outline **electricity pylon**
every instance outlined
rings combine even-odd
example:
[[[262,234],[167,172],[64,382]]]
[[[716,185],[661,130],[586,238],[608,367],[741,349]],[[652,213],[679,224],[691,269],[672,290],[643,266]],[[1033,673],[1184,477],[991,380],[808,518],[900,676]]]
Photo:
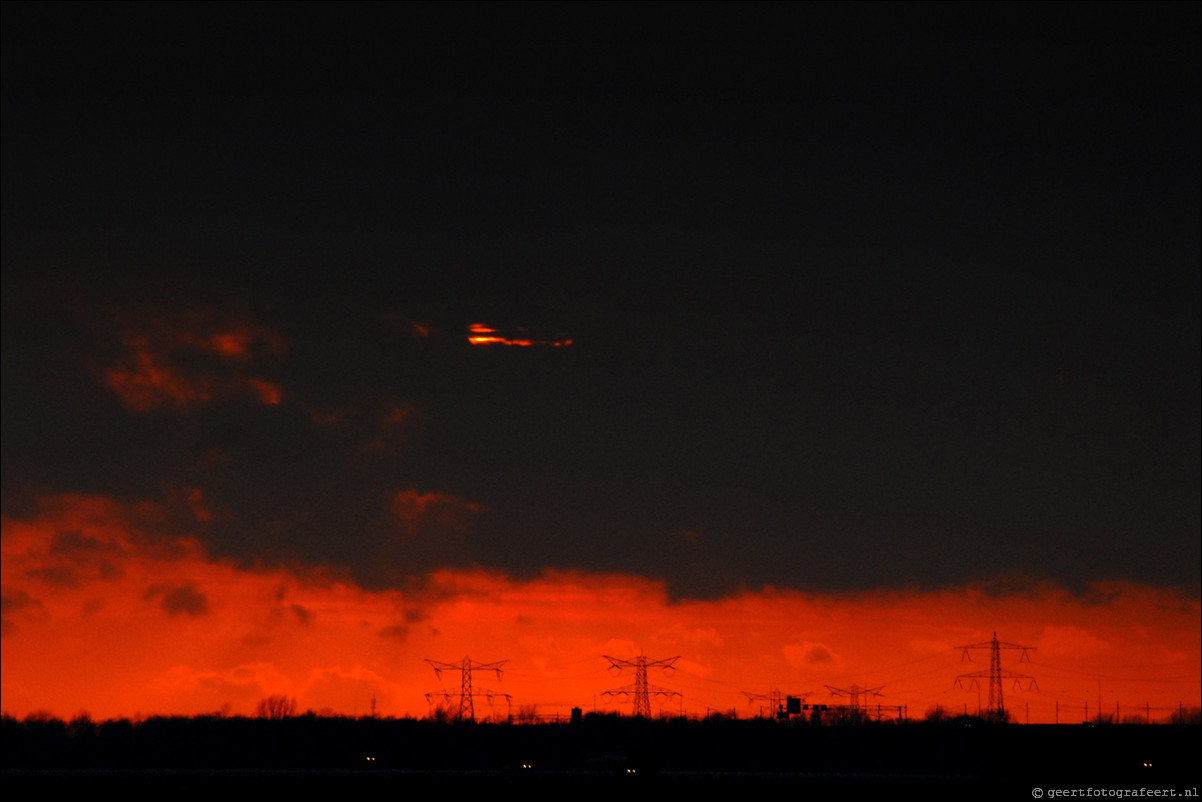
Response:
[[[850,702],[849,707],[854,710],[858,710],[863,707],[862,698],[869,696],[881,696],[880,692],[884,686],[879,686],[875,688],[863,688],[857,685],[853,684],[850,689],[844,689],[838,688],[828,685],[825,686],[830,692],[832,696],[847,696]]]
[[[958,675],[953,687],[963,687],[961,679],[971,679],[969,687],[976,685],[979,678],[989,677],[988,717],[1000,721],[1005,721],[1005,710],[1003,698],[1002,678],[1014,679],[1014,686],[1021,689],[1021,680],[1030,680],[1028,688],[1037,687],[1033,677],[1007,670],[1001,669],[1000,650],[1005,649],[1020,650],[1019,662],[1030,662],[1028,651],[1036,648],[998,641],[995,631],[990,641],[956,647],[963,650],[961,661],[971,661],[969,650],[990,648],[990,669]]]
[[[459,693],[459,719],[474,720],[474,697],[478,695],[486,697],[491,701],[495,696],[508,700],[512,698],[507,694],[502,694],[483,689],[472,689],[472,669],[494,671],[498,679],[502,678],[501,668],[508,660],[489,663],[476,663],[465,657],[461,663],[445,663],[426,659],[440,679],[442,670],[457,670],[461,672],[461,689]],[[448,702],[457,695],[444,690],[442,693],[426,693],[428,702],[433,703],[434,699],[439,697]]]
[[[761,694],[744,691],[744,695],[747,696],[749,706],[761,701],[760,712],[761,718],[763,714],[763,702],[768,702],[769,707],[774,717],[779,715],[784,709],[784,696],[780,690],[772,689],[766,694]]]
[[[666,672],[673,669],[673,664],[680,656],[653,661],[642,655],[631,661],[603,655],[611,664],[612,668],[634,667],[636,671],[634,684],[604,692],[604,696],[632,695],[634,700],[633,716],[638,717],[650,717],[651,713],[649,698],[651,694],[666,696],[680,696],[679,693],[648,684],[647,671],[648,666],[657,666]]]

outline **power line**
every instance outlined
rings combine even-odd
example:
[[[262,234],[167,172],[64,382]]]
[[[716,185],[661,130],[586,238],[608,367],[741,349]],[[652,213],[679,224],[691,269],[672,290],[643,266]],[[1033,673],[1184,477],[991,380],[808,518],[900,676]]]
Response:
[[[1003,678],[1014,679],[1016,686],[1021,687],[1021,680],[1030,680],[1029,687],[1036,687],[1034,677],[1001,669],[1000,653],[1002,649],[1022,650],[1019,662],[1031,662],[1027,652],[1036,648],[998,641],[995,631],[990,641],[956,647],[963,650],[962,661],[971,661],[969,650],[990,648],[990,666],[989,670],[960,674],[952,687],[961,686],[961,679],[971,679],[970,687],[977,684],[977,678],[989,677],[989,690],[988,713],[990,717],[999,720],[1005,720],[1002,683]]]
[[[864,698],[871,696],[880,696],[883,686],[879,686],[874,688],[866,688],[853,684],[850,689],[837,688],[829,685],[824,686],[830,691],[832,696],[846,696],[849,700],[849,707],[854,710],[858,710],[865,705]]]
[[[502,678],[501,667],[509,661],[505,660],[489,663],[476,663],[466,657],[459,663],[447,663],[426,659],[440,680],[442,670],[458,670],[461,674],[461,689],[457,695],[446,691],[439,693],[426,693],[427,701],[432,704],[434,699],[440,698],[448,702],[457,696],[459,700],[458,719],[463,720],[474,720],[474,697],[478,695],[490,699],[498,697],[511,702],[511,697],[507,694],[503,694],[483,689],[474,689],[472,682],[472,669],[494,671],[498,680]]]
[[[649,695],[680,696],[678,692],[650,685],[647,679],[647,667],[659,667],[666,672],[673,669],[674,662],[680,658],[679,656],[658,660],[651,660],[642,654],[633,660],[626,660],[603,655],[610,662],[611,667],[620,669],[628,667],[635,668],[635,679],[634,684],[603,692],[604,696],[631,695],[634,701],[633,716],[638,717],[651,717]]]

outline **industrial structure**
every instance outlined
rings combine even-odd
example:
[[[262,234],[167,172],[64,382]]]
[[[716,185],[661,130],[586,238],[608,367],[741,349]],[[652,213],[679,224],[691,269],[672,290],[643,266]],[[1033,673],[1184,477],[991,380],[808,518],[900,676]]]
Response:
[[[674,663],[680,656],[657,660],[651,660],[642,654],[633,660],[626,660],[603,655],[610,662],[612,668],[620,669],[631,667],[635,668],[635,682],[630,685],[604,692],[604,696],[628,695],[633,696],[633,716],[638,717],[651,717],[650,695],[673,696],[681,696],[678,692],[648,684],[647,667],[658,667],[666,672],[672,670]]]
[[[445,690],[439,693],[426,693],[426,699],[432,705],[437,698],[448,704],[457,697],[459,701],[457,717],[460,720],[474,720],[474,696],[486,697],[489,701],[495,698],[502,698],[511,703],[510,695],[473,687],[472,678],[472,669],[493,671],[499,681],[502,677],[502,667],[508,660],[486,663],[477,663],[466,657],[459,663],[447,663],[426,659],[433,668],[437,676],[441,679],[441,672],[445,670],[456,670],[461,672],[461,687],[457,694]]]
[[[1034,677],[1001,668],[1000,653],[1002,649],[1020,650],[1019,662],[1031,662],[1027,652],[1035,648],[999,641],[995,632],[991,640],[979,643],[956,647],[963,650],[961,661],[971,661],[970,650],[990,648],[990,669],[963,674],[957,677],[953,687],[963,687],[962,680],[970,679],[969,688],[977,686],[980,678],[988,677],[989,683],[987,715],[991,719],[1002,721],[1006,720],[1002,683],[1003,678],[1014,680],[1014,686],[1021,689],[1023,680],[1029,680],[1028,689],[1036,687]]]

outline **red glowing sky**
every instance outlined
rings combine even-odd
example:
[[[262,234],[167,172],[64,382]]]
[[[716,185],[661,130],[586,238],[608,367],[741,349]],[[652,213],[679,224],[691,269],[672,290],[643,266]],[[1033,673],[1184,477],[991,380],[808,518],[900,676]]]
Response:
[[[1199,604],[1172,591],[1122,583],[1099,586],[1084,598],[1046,584],[987,590],[967,587],[931,592],[867,592],[826,595],[767,589],[710,601],[670,601],[661,583],[631,576],[554,572],[523,581],[486,571],[436,571],[420,590],[369,591],[331,571],[241,567],[210,557],[196,539],[172,530],[168,511],[155,505],[126,506],[100,497],[65,496],[45,499],[39,515],[27,521],[3,520],[3,582],[5,587],[3,710],[18,716],[45,709],[65,718],[84,711],[95,717],[213,713],[250,714],[257,700],[274,693],[294,696],[300,708],[349,715],[368,713],[374,700],[381,715],[424,716],[432,711],[426,695],[458,691],[458,676],[438,678],[427,662],[505,662],[502,678],[478,672],[476,686],[510,696],[510,702],[478,700],[479,715],[503,715],[522,708],[566,716],[571,707],[628,711],[629,699],[604,695],[633,681],[610,669],[602,656],[678,658],[673,674],[651,675],[652,683],[681,696],[655,697],[655,710],[701,716],[717,710],[750,716],[761,712],[747,694],[808,694],[812,703],[842,704],[827,688],[881,687],[870,701],[920,716],[936,705],[975,713],[981,693],[956,677],[988,667],[986,651],[963,663],[960,646],[998,637],[1032,647],[1029,663],[1008,652],[1006,667],[1034,677],[1036,688],[1005,687],[1012,715],[1030,721],[1077,721],[1091,710],[1161,718],[1199,702]]]

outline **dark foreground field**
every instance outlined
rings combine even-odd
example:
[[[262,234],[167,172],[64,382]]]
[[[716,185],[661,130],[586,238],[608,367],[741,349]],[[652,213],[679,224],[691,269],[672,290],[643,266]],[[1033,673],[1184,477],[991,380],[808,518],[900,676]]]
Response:
[[[3,720],[3,786],[25,792],[114,790],[204,799],[223,792],[405,792],[459,788],[485,790],[514,784],[553,793],[647,784],[679,790],[723,788],[806,791],[820,794],[878,790],[911,791],[941,798],[968,792],[999,798],[1039,798],[1033,791],[1076,790],[1078,796],[1156,795],[1185,797],[1199,788],[1196,762],[1202,729],[1196,725],[1130,725],[1088,726],[991,725],[980,721],[829,726],[798,725],[766,720],[649,720],[590,716],[571,724],[506,725],[302,716],[283,720],[232,718],[171,718],[97,723]]]

